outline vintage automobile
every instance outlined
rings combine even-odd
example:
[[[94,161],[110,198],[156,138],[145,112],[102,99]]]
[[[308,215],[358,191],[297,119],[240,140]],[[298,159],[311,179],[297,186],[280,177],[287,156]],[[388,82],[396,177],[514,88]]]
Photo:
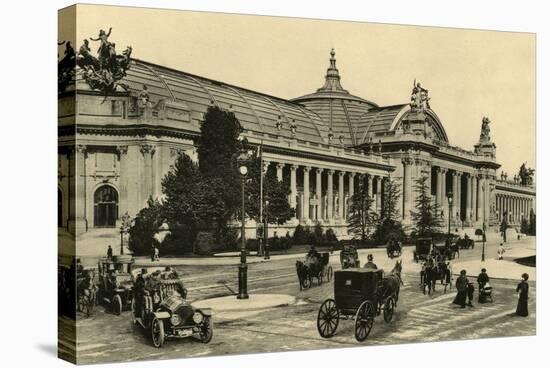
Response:
[[[353,319],[355,323],[355,337],[357,341],[364,341],[368,336],[373,326],[375,317],[383,311],[384,322],[389,322],[393,319],[394,309],[399,298],[401,262],[397,262],[395,267],[386,277],[381,269],[377,270],[362,268],[335,271],[334,298],[326,299],[322,304],[319,310],[317,320],[317,328],[321,337],[328,338],[333,337],[341,319]]]
[[[118,255],[111,258],[103,258],[98,262],[99,282],[98,299],[106,303],[114,314],[119,315],[126,309],[130,308],[133,297],[133,284],[132,267],[134,260],[132,256],[128,255]]]
[[[342,269],[352,268],[356,268],[360,267],[360,261],[358,255],[357,249],[353,246],[348,245],[344,245],[340,253],[340,261]]]
[[[388,258],[392,259],[396,257],[400,257],[402,253],[402,247],[399,241],[393,239],[388,242],[388,243],[386,247]]]
[[[141,274],[136,274],[134,287],[135,297],[132,303],[132,313],[133,323],[149,332],[154,346],[158,348],[162,347],[167,338],[180,338],[195,337],[204,343],[209,343],[213,335],[212,311],[207,308],[194,308],[192,304],[186,300],[187,292],[176,272],[171,270],[161,271],[157,269],[151,269],[151,273],[141,271]]]
[[[456,240],[456,245],[461,249],[465,249],[474,248],[475,244],[474,240],[466,236],[464,238],[460,237],[457,239]]]
[[[432,250],[433,244],[432,238],[425,237],[416,239],[415,249],[413,252],[413,258],[414,262],[424,261],[428,259],[428,257],[432,254]]]

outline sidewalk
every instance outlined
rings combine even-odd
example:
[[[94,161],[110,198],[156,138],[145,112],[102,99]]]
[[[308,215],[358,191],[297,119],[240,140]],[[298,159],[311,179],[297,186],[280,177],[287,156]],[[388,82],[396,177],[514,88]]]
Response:
[[[536,248],[534,240],[526,244],[520,243],[516,243],[512,246],[507,246],[503,260],[499,260],[493,254],[486,256],[484,263],[481,260],[457,261],[453,263],[453,273],[457,274],[464,268],[467,272],[467,276],[472,277],[477,277],[482,268],[486,268],[490,278],[497,279],[515,279],[520,280],[522,274],[525,273],[529,274],[529,280],[536,281],[536,268],[521,265],[515,262],[515,259],[536,255]]]

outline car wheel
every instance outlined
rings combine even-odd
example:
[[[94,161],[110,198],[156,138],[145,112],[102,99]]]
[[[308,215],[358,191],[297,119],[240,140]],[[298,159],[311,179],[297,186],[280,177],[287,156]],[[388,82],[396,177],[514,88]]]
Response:
[[[209,343],[211,340],[213,336],[213,324],[211,318],[212,317],[205,317],[205,320],[201,328],[201,332],[199,334],[200,339],[202,343]]]
[[[157,318],[154,318],[152,322],[151,329],[151,333],[153,345],[157,348],[159,348],[163,346],[165,340],[164,325],[162,321]]]
[[[111,301],[111,306],[112,310],[115,315],[120,315],[122,312],[122,302],[121,298],[118,294],[114,296]]]

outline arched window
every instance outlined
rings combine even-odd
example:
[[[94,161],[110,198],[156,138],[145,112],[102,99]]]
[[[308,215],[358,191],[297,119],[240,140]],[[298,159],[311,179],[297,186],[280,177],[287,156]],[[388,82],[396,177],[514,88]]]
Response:
[[[114,188],[108,185],[104,185],[97,189],[94,195],[94,227],[114,227],[118,216],[118,193]]]
[[[58,208],[57,219],[58,227],[63,227],[63,219],[62,221],[63,215],[63,199],[62,192],[58,187]]]

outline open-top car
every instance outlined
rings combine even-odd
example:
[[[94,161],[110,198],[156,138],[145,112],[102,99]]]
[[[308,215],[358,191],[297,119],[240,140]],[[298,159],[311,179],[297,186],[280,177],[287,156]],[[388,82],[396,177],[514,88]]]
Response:
[[[135,296],[132,305],[132,316],[134,324],[138,325],[150,333],[153,345],[158,348],[162,347],[167,338],[180,338],[195,337],[204,343],[209,343],[213,335],[212,312],[209,308],[194,308],[192,304],[186,300],[187,292],[176,271],[167,268],[163,271],[156,269],[146,270],[136,273],[134,290]]]
[[[99,299],[109,305],[111,311],[116,315],[120,315],[124,309],[130,309],[133,296],[133,284],[132,267],[134,260],[130,255],[118,255],[111,258],[103,258],[98,262],[99,280]]]

